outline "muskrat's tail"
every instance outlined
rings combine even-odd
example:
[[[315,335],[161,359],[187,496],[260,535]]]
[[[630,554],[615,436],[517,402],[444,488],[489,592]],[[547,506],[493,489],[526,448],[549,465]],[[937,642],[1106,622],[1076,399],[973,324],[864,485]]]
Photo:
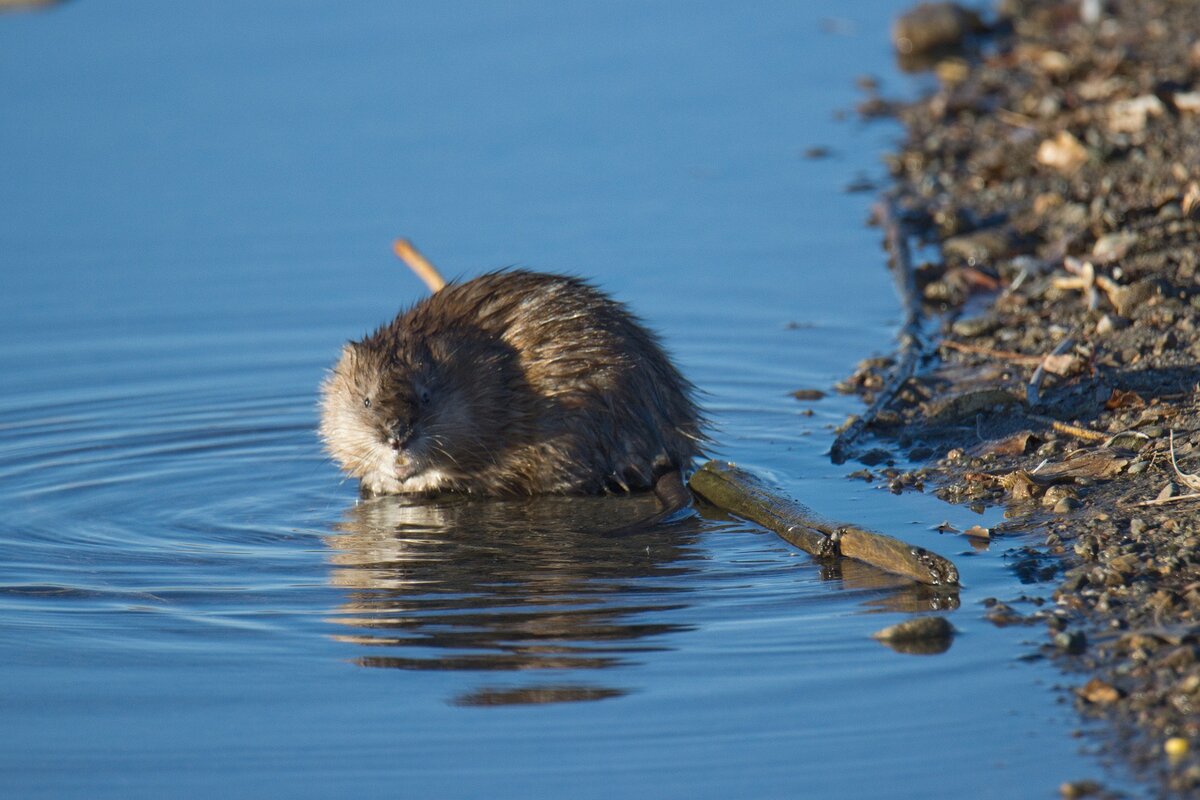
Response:
[[[659,476],[654,483],[653,491],[662,508],[654,514],[631,524],[605,532],[605,536],[619,536],[629,534],[644,533],[658,526],[679,521],[692,514],[693,496],[685,484],[680,470],[673,469]]]
[[[657,498],[664,508],[651,518],[659,522],[664,522],[683,511],[692,509],[693,496],[685,484],[680,470],[674,469],[659,476],[654,485],[653,490]]]

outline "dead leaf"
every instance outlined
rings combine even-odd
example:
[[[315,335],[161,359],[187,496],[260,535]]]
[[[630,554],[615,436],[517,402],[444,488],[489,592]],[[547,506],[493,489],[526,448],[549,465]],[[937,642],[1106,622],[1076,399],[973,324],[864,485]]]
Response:
[[[1126,408],[1140,408],[1145,407],[1146,403],[1144,399],[1135,391],[1126,391],[1114,389],[1105,404],[1105,408],[1110,411]]]

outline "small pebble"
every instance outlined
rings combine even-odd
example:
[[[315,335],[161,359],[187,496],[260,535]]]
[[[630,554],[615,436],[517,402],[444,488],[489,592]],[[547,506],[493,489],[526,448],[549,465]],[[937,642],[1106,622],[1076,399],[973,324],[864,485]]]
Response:
[[[1085,634],[1081,631],[1076,630],[1074,631],[1063,631],[1055,634],[1053,642],[1060,651],[1070,655],[1077,655],[1083,653],[1087,647],[1087,640]]]
[[[1173,761],[1181,760],[1189,751],[1189,745],[1188,740],[1182,737],[1171,737],[1166,740],[1164,744],[1164,750],[1168,757]]]
[[[918,616],[880,630],[871,635],[877,640],[895,642],[950,638],[956,633],[955,629],[945,617],[939,616]]]

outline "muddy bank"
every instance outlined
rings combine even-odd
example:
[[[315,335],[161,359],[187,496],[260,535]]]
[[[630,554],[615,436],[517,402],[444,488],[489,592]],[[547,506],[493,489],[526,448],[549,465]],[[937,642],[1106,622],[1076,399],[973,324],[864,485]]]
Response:
[[[1006,527],[1044,531],[1045,545],[1027,553],[1019,568],[1032,579],[1057,581],[1056,607],[1036,612],[1049,627],[1045,649],[1079,677],[1075,700],[1082,713],[1110,720],[1114,749],[1166,794],[1200,792],[1200,474],[1200,227],[1200,12],[1188,0],[1006,2],[979,17],[958,13],[961,30],[929,36],[941,53],[926,54],[919,27],[898,29],[897,44],[906,59],[927,57],[937,88],[919,103],[899,104],[871,95],[859,109],[864,115],[895,114],[907,128],[906,142],[887,164],[894,180],[883,207],[891,232],[912,247],[911,289],[924,321],[903,356],[865,361],[843,387],[871,404],[894,384],[896,390],[845,447],[845,456],[866,466],[859,476],[887,482],[894,491],[932,490],[950,502],[1007,506]],[[987,613],[998,625],[1030,621],[1018,610],[999,604]],[[912,378],[894,376],[905,357],[916,365]]]

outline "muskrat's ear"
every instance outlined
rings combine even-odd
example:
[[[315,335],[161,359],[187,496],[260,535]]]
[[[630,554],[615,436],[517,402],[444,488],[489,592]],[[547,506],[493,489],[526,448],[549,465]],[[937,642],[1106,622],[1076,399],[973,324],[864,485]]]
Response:
[[[355,357],[358,351],[359,343],[352,341],[348,341],[341,348],[341,360],[351,359]]]

